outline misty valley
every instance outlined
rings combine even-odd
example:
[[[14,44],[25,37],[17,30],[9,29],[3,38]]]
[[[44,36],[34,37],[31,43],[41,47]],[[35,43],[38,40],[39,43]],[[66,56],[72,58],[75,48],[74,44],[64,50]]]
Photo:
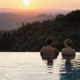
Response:
[[[27,23],[31,23],[36,21],[40,21],[41,23],[41,21],[50,19],[50,20],[55,18],[57,14],[64,13],[62,14],[66,14],[70,11],[63,10],[59,10],[55,9],[54,11],[54,9],[49,11],[48,9],[48,11],[44,10],[41,12],[38,11],[40,10],[34,11],[25,11],[27,10],[22,11],[13,9],[0,9],[0,30],[4,30],[17,29],[20,27],[21,27],[22,23],[26,24]]]
[[[21,52],[30,51],[34,52],[35,51],[40,51],[41,47],[46,46],[45,43],[46,45],[46,39],[51,38],[53,38],[54,42],[55,42],[54,47],[57,47],[61,52],[61,50],[64,46],[64,40],[68,38],[72,40],[75,46],[72,47],[76,49],[76,51],[80,51],[80,42],[79,44],[80,38],[80,10],[76,10],[74,11],[67,13],[69,14],[63,15],[65,14],[60,14],[56,15],[55,19],[54,16],[50,15],[41,14],[36,16],[35,18],[35,19],[33,17],[33,20],[31,17],[32,21],[32,22],[30,22],[26,21],[26,18],[26,17],[21,16],[17,15],[17,16],[8,15],[8,13],[7,16],[5,18],[5,20],[11,24],[10,22],[14,23],[12,22],[16,21],[15,22],[20,21],[24,21],[22,22],[24,23],[20,22],[19,27],[18,25],[15,29],[15,26],[13,27],[10,26],[10,27],[1,27],[4,28],[0,30],[0,51],[11,51],[15,52],[16,51]],[[13,20],[13,21],[10,20],[6,18],[7,17],[9,18],[8,16],[11,16],[15,18]],[[20,18],[22,18],[20,17],[25,18],[25,20],[20,20]],[[37,18],[38,18],[37,21],[33,21],[34,20]],[[5,24],[3,21],[4,26],[7,26],[9,25],[5,25]],[[17,18],[18,16],[19,18],[19,20]],[[1,24],[2,24],[2,23],[0,20]],[[6,29],[10,28],[9,29],[9,30]],[[4,15],[3,13],[2,15]],[[16,17],[16,20],[15,19]]]

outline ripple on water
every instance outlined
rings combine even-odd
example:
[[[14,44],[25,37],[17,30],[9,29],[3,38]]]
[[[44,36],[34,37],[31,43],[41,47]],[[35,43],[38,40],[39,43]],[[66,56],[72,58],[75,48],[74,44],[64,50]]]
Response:
[[[5,54],[1,53],[0,54],[0,80],[39,80],[37,79],[42,80],[80,80],[80,55],[78,52],[76,58],[71,61],[71,64],[66,65],[65,62],[66,61],[62,59],[61,55],[59,55],[58,59],[53,60],[53,66],[51,66],[47,65],[47,62],[42,60],[39,53],[3,53]]]

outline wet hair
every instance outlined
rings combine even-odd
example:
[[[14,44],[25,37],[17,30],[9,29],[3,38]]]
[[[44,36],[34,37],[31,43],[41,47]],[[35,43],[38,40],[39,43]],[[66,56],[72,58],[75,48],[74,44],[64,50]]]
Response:
[[[69,39],[67,39],[64,41],[68,46],[72,47],[73,46],[73,42]]]
[[[54,39],[50,38],[49,39],[48,38],[46,42],[48,46],[49,45],[50,45],[51,42],[52,44],[53,40]]]

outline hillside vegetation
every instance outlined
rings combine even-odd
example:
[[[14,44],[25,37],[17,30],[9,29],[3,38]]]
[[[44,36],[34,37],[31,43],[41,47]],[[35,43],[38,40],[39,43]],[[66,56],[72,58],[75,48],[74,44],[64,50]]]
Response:
[[[64,49],[64,40],[66,39],[70,39],[72,40],[74,44],[73,48],[77,49],[76,50],[76,51],[80,51],[80,10],[75,10],[77,11],[73,11],[69,13],[66,15],[59,14],[55,19],[56,20],[46,20],[42,22],[38,22],[37,20],[36,22],[29,24],[31,23],[27,23],[25,26],[23,22],[22,27],[17,30],[7,31],[0,31],[1,35],[2,33],[0,40],[0,51],[40,51],[40,49],[44,46],[46,46],[46,39],[51,38],[53,38],[54,42],[54,47],[55,47],[61,51],[62,49],[63,47]]]

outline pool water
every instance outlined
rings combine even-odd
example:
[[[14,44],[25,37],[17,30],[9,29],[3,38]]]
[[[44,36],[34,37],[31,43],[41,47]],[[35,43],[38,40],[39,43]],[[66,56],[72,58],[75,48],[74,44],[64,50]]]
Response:
[[[16,53],[10,53],[12,52],[8,53],[7,52],[5,53],[0,53],[0,80],[80,80],[80,53],[77,52],[76,58],[71,61],[71,64],[67,64],[66,66],[65,62],[66,61],[62,59],[61,54],[59,55],[57,59],[53,60],[53,66],[47,65],[47,62],[42,60],[40,55],[39,52],[25,53],[24,52],[20,53],[14,52]]]

